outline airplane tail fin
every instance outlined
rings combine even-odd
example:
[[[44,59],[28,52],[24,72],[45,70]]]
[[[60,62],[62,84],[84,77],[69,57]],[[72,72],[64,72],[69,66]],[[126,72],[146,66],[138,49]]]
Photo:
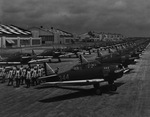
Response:
[[[88,63],[88,61],[81,53],[79,56],[79,59],[82,65],[83,64]]]
[[[1,55],[0,58],[1,61],[3,59]]]
[[[109,48],[108,47],[108,52],[111,53],[112,53],[111,49]]]
[[[97,49],[97,53],[98,57],[102,57],[102,54],[101,54],[99,49]]]
[[[36,55],[37,54],[33,51],[35,50],[32,50],[32,55]]]
[[[32,58],[33,59],[37,59],[37,56],[35,52],[34,51],[33,49],[32,51],[32,56],[31,54]]]
[[[47,62],[46,64],[45,68],[46,67],[45,71],[47,75],[51,75],[55,74],[55,72],[50,66]]]

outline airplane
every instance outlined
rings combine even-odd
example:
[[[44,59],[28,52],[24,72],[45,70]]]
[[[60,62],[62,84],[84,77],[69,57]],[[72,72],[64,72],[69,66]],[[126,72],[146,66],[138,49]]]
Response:
[[[77,58],[78,56],[77,52],[78,53],[79,52],[78,49],[74,49],[70,48],[72,49],[68,48],[64,48],[66,49],[62,49],[64,50],[62,51],[58,49],[57,50],[53,49],[47,49],[45,50],[41,53],[37,55],[37,58],[41,57],[42,59],[42,57],[45,58],[51,57],[52,58],[57,58],[60,63],[61,61],[60,57],[61,58],[63,58],[67,57],[71,58],[71,56],[76,55]]]
[[[4,59],[1,55],[0,57],[0,61],[3,61]]]
[[[6,58],[2,58],[0,62],[0,65],[6,66],[9,65],[16,65],[27,64],[31,63],[35,61],[42,61],[45,62],[43,61],[50,62],[51,62],[51,58],[44,59],[38,60],[40,59],[36,59],[36,56],[32,54],[27,53],[23,53],[18,52],[11,54]]]
[[[2,58],[0,62],[0,65],[15,65],[26,64],[32,59],[30,57],[31,55],[27,53],[23,53],[17,52],[12,54],[11,54],[6,58]],[[26,58],[22,58],[22,56],[26,56]]]
[[[120,45],[116,44],[118,45],[109,46],[98,49],[97,48],[97,53],[98,57],[95,59],[103,63],[118,63],[122,64],[124,69],[124,73],[128,72],[130,69],[128,67],[129,64],[136,63],[133,61],[139,57],[136,55],[140,53],[137,53],[132,50],[132,52],[131,54],[131,50],[129,50],[126,46],[126,44],[118,44]]]
[[[81,46],[80,48],[75,47],[77,48],[70,47],[68,47],[63,50],[67,53],[71,53],[71,56],[70,57],[73,55],[77,56],[75,57],[78,58],[78,54],[81,54],[82,53],[81,49],[82,50]]]
[[[119,65],[119,63],[123,65],[124,68],[126,68],[126,60],[125,56],[121,56],[115,49],[100,49],[102,50],[98,49],[97,50],[97,57],[98,58],[94,59],[102,63],[108,63],[109,64],[114,63],[118,63]]]
[[[67,86],[74,85],[93,85],[95,90],[95,93],[99,95],[102,94],[101,88],[100,87],[100,83],[103,82],[108,82],[111,91],[116,91],[117,89],[117,88],[114,83],[114,81],[123,76],[123,69],[121,65],[119,64],[114,63],[112,64],[106,64],[100,63],[100,62],[95,60],[93,61],[88,61],[83,55],[79,55],[80,61],[80,63],[74,66],[69,70],[61,73],[58,73],[53,70],[48,63],[44,63],[45,69],[45,76],[39,78],[39,80],[45,82],[40,85],[45,86],[56,86],[69,85]]]

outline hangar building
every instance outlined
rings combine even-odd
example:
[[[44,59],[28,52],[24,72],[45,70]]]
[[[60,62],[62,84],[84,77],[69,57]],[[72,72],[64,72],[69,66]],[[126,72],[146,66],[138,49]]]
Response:
[[[42,26],[40,27],[33,27],[29,29],[31,31],[34,38],[39,38],[40,36],[42,40],[42,44],[69,44],[73,42],[74,41],[74,37],[73,34],[59,29],[54,29],[53,27],[49,28],[43,28]]]
[[[39,38],[34,38],[32,37],[32,33],[29,31],[18,27],[13,25],[8,25],[0,24],[0,48],[15,47],[19,47],[32,46],[36,46],[41,45],[41,38],[37,37]]]

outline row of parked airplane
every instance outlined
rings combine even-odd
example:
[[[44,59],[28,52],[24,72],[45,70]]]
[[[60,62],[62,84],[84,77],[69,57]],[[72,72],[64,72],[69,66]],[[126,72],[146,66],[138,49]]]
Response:
[[[83,54],[79,54],[79,57],[80,63],[74,66],[69,70],[62,73],[55,73],[50,66],[46,63],[44,63],[45,65],[46,76],[41,77],[38,79],[46,82],[41,85],[44,86],[53,86],[72,85],[93,85],[96,94],[102,94],[102,91],[100,87],[100,83],[103,82],[108,82],[111,91],[115,91],[117,90],[117,86],[115,86],[114,81],[123,76],[123,74],[129,69],[127,69],[129,64],[135,63],[135,59],[139,59],[141,54],[148,45],[150,40],[141,40],[143,39],[132,42],[125,43],[109,46],[110,47],[105,47],[97,48],[97,52],[98,56],[93,60],[89,61],[85,58]]]
[[[39,78],[39,80],[44,81],[41,86],[53,85],[51,86],[66,85],[93,85],[95,90],[96,94],[102,94],[101,88],[100,87],[100,83],[103,82],[108,82],[111,91],[116,91],[117,87],[115,86],[114,81],[122,77],[124,73],[128,70],[128,65],[134,63],[134,59],[139,59],[141,54],[149,43],[150,40],[146,39],[137,39],[139,40],[135,40],[129,41],[124,43],[116,44],[109,46],[93,48],[91,47],[86,47],[89,49],[87,49],[90,55],[92,51],[93,52],[97,52],[97,56],[94,60],[90,61],[87,60],[84,56],[85,52],[81,51],[81,49],[79,48],[73,48],[69,50],[69,49],[64,52],[60,51],[45,50],[45,51],[38,55],[32,50],[32,54],[22,54],[18,53],[14,54],[14,56],[9,57],[6,59],[1,59],[0,65],[4,65],[4,64],[8,65],[19,64],[30,64],[34,63],[41,62],[44,64],[45,68],[45,76]],[[52,58],[58,58],[59,62],[61,57],[70,57],[73,55],[79,57],[80,63],[74,66],[69,70],[62,73],[55,73],[48,63],[49,62],[51,62]]]

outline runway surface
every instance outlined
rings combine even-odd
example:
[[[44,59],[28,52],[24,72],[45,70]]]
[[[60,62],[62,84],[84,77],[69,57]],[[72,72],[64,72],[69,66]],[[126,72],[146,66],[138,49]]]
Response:
[[[106,83],[102,84],[103,93],[101,96],[95,95],[93,91],[92,86],[65,87],[55,88],[51,87],[43,88],[38,88],[32,87],[28,89],[23,86],[19,88],[14,88],[10,86],[6,86],[6,84],[0,84],[0,117],[149,117],[150,115],[150,48],[149,46],[142,56],[135,65],[130,65],[131,71],[127,74],[126,74],[120,79],[115,82],[118,87],[117,92],[110,92]]]

